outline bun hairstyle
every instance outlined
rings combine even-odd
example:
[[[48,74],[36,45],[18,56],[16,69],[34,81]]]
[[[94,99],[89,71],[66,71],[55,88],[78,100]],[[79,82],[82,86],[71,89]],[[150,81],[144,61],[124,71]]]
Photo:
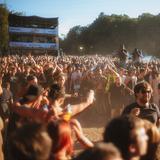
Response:
[[[50,88],[50,90],[48,96],[49,98],[55,101],[56,100],[60,98],[65,98],[65,92],[63,87],[62,87],[58,84],[52,84]]]

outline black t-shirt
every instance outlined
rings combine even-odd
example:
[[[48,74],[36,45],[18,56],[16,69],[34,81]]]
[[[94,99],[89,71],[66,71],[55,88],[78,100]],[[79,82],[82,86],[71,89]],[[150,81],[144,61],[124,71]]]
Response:
[[[125,107],[122,113],[122,115],[126,115],[130,114],[133,109],[138,108],[140,109],[140,112],[139,117],[145,119],[146,119],[154,123],[158,123],[157,122],[160,117],[160,111],[157,105],[152,103],[148,103],[150,104],[147,106],[141,106],[137,104],[139,103],[134,102],[136,103],[133,103]]]
[[[111,85],[109,91],[110,95],[111,105],[114,107],[118,105],[120,108],[124,103],[124,92],[125,90],[123,85],[119,86],[115,86],[117,85],[115,83]]]

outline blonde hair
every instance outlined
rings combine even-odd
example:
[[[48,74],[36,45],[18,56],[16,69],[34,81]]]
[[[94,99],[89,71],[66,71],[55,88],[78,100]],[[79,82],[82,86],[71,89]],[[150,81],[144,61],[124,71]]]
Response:
[[[149,138],[149,142],[152,143],[159,143],[160,141],[160,133],[156,125],[147,120],[143,120],[144,122],[144,127]]]

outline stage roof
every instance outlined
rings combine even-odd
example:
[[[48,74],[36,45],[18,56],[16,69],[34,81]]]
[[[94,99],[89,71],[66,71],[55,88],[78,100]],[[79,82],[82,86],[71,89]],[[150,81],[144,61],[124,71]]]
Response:
[[[58,17],[54,18],[47,18],[35,16],[20,16],[13,14],[9,14],[9,26],[18,27],[30,27],[35,28],[33,27],[38,28],[56,28],[54,27],[58,26]]]

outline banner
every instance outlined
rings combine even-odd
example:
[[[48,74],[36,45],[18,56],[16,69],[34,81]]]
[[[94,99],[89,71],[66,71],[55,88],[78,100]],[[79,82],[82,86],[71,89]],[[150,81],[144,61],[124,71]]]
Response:
[[[9,45],[10,47],[19,48],[19,47],[22,48],[20,47],[24,48],[28,48],[33,49],[31,48],[36,49],[51,49],[58,50],[58,44],[54,43],[39,43],[25,42],[15,42],[11,41],[10,43],[9,41]]]
[[[32,28],[18,27],[9,27],[9,32],[12,33],[22,33],[33,34],[37,34],[50,35],[54,35],[58,36],[58,27],[53,28],[55,29],[51,29],[37,28]]]

